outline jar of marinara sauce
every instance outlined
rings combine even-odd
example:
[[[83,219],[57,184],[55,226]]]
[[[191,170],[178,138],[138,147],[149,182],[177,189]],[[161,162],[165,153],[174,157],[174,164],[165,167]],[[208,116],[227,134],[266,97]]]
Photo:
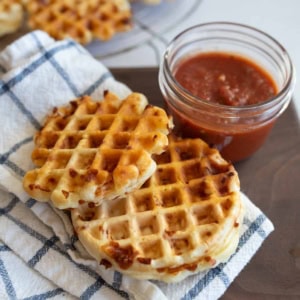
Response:
[[[224,158],[234,162],[247,158],[261,147],[277,119],[287,107],[291,99],[295,84],[295,72],[290,58],[286,50],[273,38],[260,30],[240,24],[224,22],[215,22],[197,25],[182,32],[170,43],[166,50],[159,74],[159,82],[169,113],[173,116],[175,127],[175,133],[184,137],[200,137],[209,144],[219,149]]]

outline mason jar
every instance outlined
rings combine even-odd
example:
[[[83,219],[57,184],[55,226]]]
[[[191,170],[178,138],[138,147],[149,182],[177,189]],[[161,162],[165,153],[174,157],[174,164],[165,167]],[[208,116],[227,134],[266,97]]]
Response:
[[[175,134],[185,137],[199,137],[220,151],[224,158],[233,162],[242,160],[250,156],[262,146],[279,116],[284,112],[291,100],[295,84],[295,71],[291,60],[285,48],[277,41],[269,35],[262,31],[252,27],[236,23],[222,22],[212,22],[198,25],[185,30],[174,38],[166,49],[159,73],[159,83],[168,111],[173,117],[175,128]],[[275,95],[258,103],[247,105],[229,105],[212,101],[199,97],[181,85],[175,77],[176,72],[184,62],[191,58],[206,53],[223,53],[235,55],[253,62],[263,70],[269,74],[276,86],[276,91]]]

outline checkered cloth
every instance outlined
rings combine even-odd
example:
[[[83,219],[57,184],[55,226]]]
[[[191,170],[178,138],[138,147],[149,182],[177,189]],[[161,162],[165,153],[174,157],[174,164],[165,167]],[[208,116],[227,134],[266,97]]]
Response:
[[[83,299],[168,299],[217,299],[223,294],[230,284],[255,253],[265,239],[273,229],[273,225],[260,210],[243,195],[247,213],[242,228],[242,234],[237,251],[227,263],[220,264],[215,268],[188,278],[181,283],[169,284],[153,281],[141,281],[124,276],[114,270],[106,270],[95,262],[87,253],[78,240],[73,230],[68,212],[56,210],[47,203],[36,202],[22,190],[22,178],[26,171],[33,167],[30,157],[33,146],[33,134],[40,128],[42,120],[49,110],[83,94],[90,94],[96,98],[100,97],[107,88],[122,97],[130,92],[128,88],[115,80],[107,69],[87,53],[82,47],[70,40],[56,42],[43,32],[37,31],[25,36],[0,53],[0,127],[2,131],[0,139],[0,299],[35,299],[58,298],[73,299],[79,297]]]

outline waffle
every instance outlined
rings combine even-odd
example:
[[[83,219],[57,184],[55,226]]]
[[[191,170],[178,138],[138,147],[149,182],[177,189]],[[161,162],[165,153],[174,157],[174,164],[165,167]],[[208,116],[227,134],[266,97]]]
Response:
[[[15,0],[1,0],[0,3],[0,36],[17,31],[21,26],[23,18],[23,10],[22,6],[19,1]]]
[[[130,193],[125,197],[109,202],[104,202],[97,207],[88,203],[82,202],[78,208],[72,210],[72,222],[81,242],[87,250],[100,264],[107,268],[112,267],[125,274],[141,279],[150,279],[174,282],[181,280],[190,275],[203,270],[217,266],[220,262],[226,261],[236,249],[243,217],[243,208],[239,192],[239,178],[233,166],[222,159],[218,151],[209,147],[201,139],[178,139],[170,137],[168,149],[164,153],[155,156],[157,167],[156,171],[145,183],[141,188]]]
[[[27,0],[25,6],[29,16],[28,24],[31,29],[42,29],[56,39],[72,38],[82,44],[90,43],[94,38],[105,41],[110,39],[118,32],[129,30],[131,27],[131,12],[130,5],[127,0],[42,0]]]
[[[36,148],[32,151],[32,159],[37,168],[27,172],[23,180],[24,189],[36,200],[45,201],[51,200],[56,207],[61,209],[75,207],[84,200],[99,204],[105,199],[107,201],[113,199],[141,186],[155,171],[156,165],[151,155],[161,153],[166,147],[168,143],[167,135],[172,125],[164,110],[148,104],[147,99],[141,94],[133,93],[123,100],[109,92],[105,92],[104,100],[100,102],[93,101],[88,95],[71,102],[68,106],[54,109],[53,113],[47,118],[44,128],[35,137]]]

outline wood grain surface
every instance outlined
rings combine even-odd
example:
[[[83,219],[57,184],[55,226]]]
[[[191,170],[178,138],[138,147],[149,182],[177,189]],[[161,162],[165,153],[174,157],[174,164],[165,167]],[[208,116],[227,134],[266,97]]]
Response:
[[[300,299],[300,125],[292,102],[284,114],[280,117],[263,147],[250,158],[235,165],[241,179],[241,190],[247,194],[252,201],[265,213],[275,226],[275,230],[266,240],[253,258],[227,290],[222,299],[241,299],[245,300],[262,299],[287,299],[292,300]],[[163,98],[160,92],[158,82],[158,68],[140,68],[138,69],[117,69],[111,70],[116,78],[127,85],[134,91],[144,93],[152,104],[163,106]]]

